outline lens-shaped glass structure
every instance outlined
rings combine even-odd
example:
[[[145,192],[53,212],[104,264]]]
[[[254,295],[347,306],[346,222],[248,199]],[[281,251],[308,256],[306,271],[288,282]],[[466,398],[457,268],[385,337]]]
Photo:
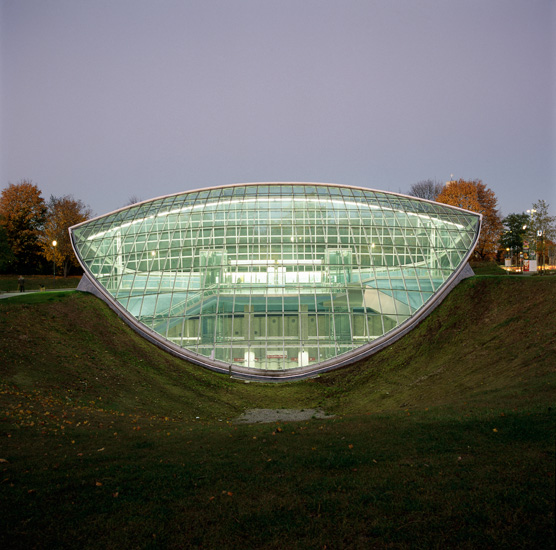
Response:
[[[267,183],[234,185],[186,192],[145,201],[70,228],[74,249],[84,269],[86,286],[107,300],[116,311],[147,338],[175,354],[217,370],[255,377],[298,377],[346,364],[373,352],[411,328],[449,288],[460,274],[478,239],[482,216],[465,210],[401,195],[340,185],[295,183]]]

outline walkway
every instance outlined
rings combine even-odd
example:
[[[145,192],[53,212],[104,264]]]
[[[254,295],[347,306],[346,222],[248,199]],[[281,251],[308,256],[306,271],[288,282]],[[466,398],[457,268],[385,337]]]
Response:
[[[40,290],[27,291],[23,292],[15,291],[4,292],[0,293],[0,299],[13,297],[23,295],[42,293],[56,292],[60,292],[75,291],[77,288],[61,288],[59,289],[45,289],[44,291]]]

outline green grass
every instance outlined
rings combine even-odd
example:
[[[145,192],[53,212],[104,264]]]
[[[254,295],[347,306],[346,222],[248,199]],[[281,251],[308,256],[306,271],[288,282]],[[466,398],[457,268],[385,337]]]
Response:
[[[460,284],[437,310],[406,337],[370,359],[312,380],[282,384],[246,383],[215,374],[167,355],[136,335],[97,298],[78,292],[20,296],[0,301],[0,453],[2,474],[0,488],[0,545],[5,548],[552,548],[554,544],[554,471],[556,336],[554,329],[556,278],[477,276]],[[319,408],[336,415],[333,419],[259,425],[237,425],[232,422],[247,408],[282,408]]]
[[[347,417],[335,420],[277,425],[185,424],[160,419],[112,416],[82,409],[58,418],[52,412],[40,427],[29,426],[11,430],[5,450],[11,460],[3,472],[2,499],[7,505],[1,517],[4,548],[33,548],[40,534],[41,548],[215,548],[322,548],[326,547],[465,548],[551,547],[553,479],[552,449],[547,436],[554,424],[549,412],[531,414],[490,412],[478,414],[472,409],[454,415],[436,411]]]
[[[61,289],[76,288],[81,277],[70,276],[66,278],[62,277],[58,277],[37,275],[31,275],[29,276],[25,276],[25,291],[40,291],[42,286],[43,287],[48,290],[55,289]],[[18,276],[10,275],[0,275],[0,293],[5,292],[18,292]]]
[[[499,265],[495,262],[489,261],[480,261],[482,262],[475,261],[470,264],[473,270],[476,275],[504,275],[508,273]]]

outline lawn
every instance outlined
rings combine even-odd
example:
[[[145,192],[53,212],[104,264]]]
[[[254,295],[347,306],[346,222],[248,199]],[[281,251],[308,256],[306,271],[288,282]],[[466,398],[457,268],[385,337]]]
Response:
[[[40,291],[42,287],[46,290],[50,290],[76,288],[81,278],[80,276],[71,276],[66,278],[57,276],[29,275],[24,277],[25,282],[24,287],[25,291]],[[11,275],[0,275],[0,293],[7,292],[18,292],[18,277]]]
[[[374,357],[315,379],[283,384],[247,383],[209,372],[169,356],[137,336],[95,297],[77,292],[24,296],[0,301],[0,466],[2,470],[0,536],[1,548],[552,548],[554,544],[554,514],[556,339],[554,324],[556,278],[503,276],[475,277],[463,282],[416,330]],[[321,408],[334,418],[246,425],[234,421],[249,408]]]

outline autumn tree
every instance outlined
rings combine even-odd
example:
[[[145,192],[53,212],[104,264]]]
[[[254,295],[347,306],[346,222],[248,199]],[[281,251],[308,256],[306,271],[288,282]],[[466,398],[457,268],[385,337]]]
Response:
[[[23,273],[27,273],[37,269],[41,261],[41,248],[39,239],[45,221],[46,207],[39,188],[29,180],[23,180],[16,184],[9,184],[2,192],[0,196],[0,222],[4,228],[7,240],[15,259],[12,264],[14,271]]]
[[[408,194],[415,197],[430,200],[435,201],[440,194],[444,188],[444,184],[440,182],[429,179],[418,182],[411,186]]]
[[[481,180],[466,181],[462,179],[456,181],[452,181],[447,184],[437,198],[438,202],[458,207],[483,214],[481,233],[475,251],[475,256],[480,260],[493,259],[496,255],[499,240],[503,229],[501,218],[497,208],[497,199],[493,191],[486,187]]]
[[[57,197],[51,196],[47,206],[47,218],[41,238],[42,253],[49,262],[54,262],[66,278],[72,265],[78,266],[79,265],[72,248],[69,236],[68,228],[72,226],[85,221],[90,218],[92,214],[91,209],[80,200],[76,200],[70,194],[62,197]],[[52,246],[54,241],[56,241],[56,246]]]

